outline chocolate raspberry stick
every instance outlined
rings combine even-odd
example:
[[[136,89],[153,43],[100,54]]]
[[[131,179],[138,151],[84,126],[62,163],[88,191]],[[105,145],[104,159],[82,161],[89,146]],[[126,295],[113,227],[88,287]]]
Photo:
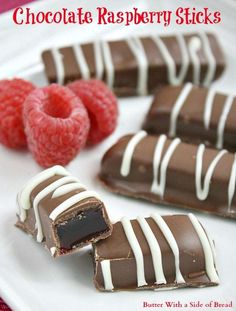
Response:
[[[190,143],[196,143],[203,142],[208,145],[215,147],[219,149],[225,148],[236,152],[236,97],[216,92],[211,89],[203,88],[199,88],[189,83],[178,87],[170,86],[160,88],[156,94],[143,126],[144,130],[151,134],[166,134],[170,137],[178,137]]]
[[[199,145],[195,145],[184,143],[178,138],[171,140],[164,135],[158,136],[149,136],[144,130],[134,135],[127,135],[122,138],[105,153],[102,162],[100,176],[101,180],[111,191],[137,198],[141,198],[158,203],[169,204],[179,207],[191,208],[200,211],[236,219],[236,198],[235,194],[236,174],[236,159],[235,154],[223,150],[219,151],[215,149],[206,148],[203,144]]]
[[[81,44],[60,48],[53,48],[43,52],[42,57],[47,77],[49,82],[56,82],[60,84],[65,84],[80,78],[87,79],[94,78],[104,80],[110,88],[114,90],[116,94],[121,96],[138,95],[143,95],[151,93],[159,86],[163,84],[180,85],[186,81],[207,86],[221,75],[225,67],[225,60],[220,46],[216,38],[213,34],[209,34],[202,32],[190,34],[159,37],[158,35],[149,36],[144,38],[134,37],[116,41],[98,41],[91,43]]]
[[[133,221],[125,217],[115,224],[111,236],[104,240],[94,244],[94,251],[95,273],[94,279],[95,285],[99,290],[104,291],[145,289],[164,290],[187,287],[200,287],[217,285],[219,281],[215,265],[215,253],[213,241],[209,237],[197,219],[193,214],[185,215],[181,215],[161,216],[156,213],[147,218],[139,217]]]
[[[70,253],[75,251],[90,243],[95,242],[110,235],[111,231],[111,225],[104,205],[96,192],[86,190],[77,178],[71,175],[61,166],[54,166],[38,174],[30,180],[18,195],[19,214],[16,226],[33,236],[37,242],[44,244],[54,257]]]

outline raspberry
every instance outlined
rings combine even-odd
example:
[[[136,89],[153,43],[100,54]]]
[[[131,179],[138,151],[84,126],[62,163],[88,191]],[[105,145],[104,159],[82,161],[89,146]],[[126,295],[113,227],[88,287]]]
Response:
[[[88,145],[92,145],[97,143],[101,141],[112,133],[115,129],[117,124],[118,114],[118,110],[117,99],[111,91],[102,81],[98,80],[79,80],[68,84],[68,87],[80,98],[87,109],[90,119],[91,125],[87,143]]]
[[[34,90],[27,98],[24,104],[23,116],[29,149],[38,163],[44,167],[49,167],[57,164],[62,165],[68,164],[77,154],[82,148],[85,145],[90,125],[90,124],[87,112],[80,100],[74,93],[67,88],[56,84],[53,84],[49,86],[41,89]]]
[[[0,310],[3,311],[11,311],[11,309],[7,306],[9,305],[6,305],[4,301],[0,298]]]
[[[19,79],[14,79],[12,80],[1,80],[0,83],[0,142],[6,146],[12,148],[21,148],[27,146],[22,117],[22,109],[25,99],[28,95],[35,87],[30,82]]]

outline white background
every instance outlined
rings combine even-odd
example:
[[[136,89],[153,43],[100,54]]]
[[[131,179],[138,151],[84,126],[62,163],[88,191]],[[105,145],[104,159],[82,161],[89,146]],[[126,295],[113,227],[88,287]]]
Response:
[[[0,146],[0,294],[15,311],[41,311],[54,310],[61,311],[68,310],[72,311],[85,310],[147,310],[143,308],[143,301],[158,303],[172,300],[181,303],[200,300],[203,304],[215,299],[221,303],[233,300],[234,306],[232,310],[236,310],[236,292],[235,288],[236,274],[235,264],[236,260],[235,240],[236,232],[236,225],[234,221],[196,213],[215,241],[216,245],[218,268],[221,282],[219,287],[199,289],[186,289],[164,292],[141,291],[135,292],[103,293],[97,292],[92,283],[93,273],[92,262],[86,250],[76,255],[53,260],[43,248],[29,237],[14,227],[16,209],[16,194],[27,180],[41,170],[27,151],[12,151]],[[62,45],[77,42],[90,41],[96,38],[116,38],[128,35],[132,33],[147,34],[151,32],[167,33],[198,30],[201,26],[183,26],[179,27],[174,24],[167,28],[160,25],[150,25],[128,26],[111,25],[105,26],[89,25],[81,26],[77,25],[69,26],[60,25],[16,26],[12,21],[11,12],[0,16],[0,78],[16,76],[24,76],[41,85],[44,81],[43,76],[33,74],[31,70],[40,69],[40,52],[45,48],[55,45]],[[146,216],[153,212],[158,212],[162,214],[188,212],[183,210],[158,206],[137,200],[133,200],[111,194],[104,190],[96,178],[100,164],[100,160],[106,149],[122,135],[129,132],[134,132],[140,129],[144,116],[150,105],[151,97],[119,99],[120,115],[119,125],[114,135],[95,148],[83,151],[67,168],[92,190],[96,190],[104,199],[111,219],[115,221],[124,215],[134,218],[139,214]],[[81,6],[86,10],[95,11],[95,7],[103,5],[113,10],[120,9],[131,9],[135,6],[142,10],[153,10],[174,9],[180,6],[208,7],[212,10],[221,10],[223,22],[219,25],[204,27],[217,33],[225,51],[228,67],[222,78],[212,86],[216,89],[227,92],[235,93],[236,63],[236,4],[234,0],[176,1],[166,0],[128,1],[118,0],[102,1],[96,1],[96,5],[89,5],[90,1],[62,1],[50,0],[28,5],[35,10],[59,9],[64,6],[71,10]],[[182,308],[182,310],[218,310],[207,308]],[[175,308],[155,308],[150,310],[175,310]]]

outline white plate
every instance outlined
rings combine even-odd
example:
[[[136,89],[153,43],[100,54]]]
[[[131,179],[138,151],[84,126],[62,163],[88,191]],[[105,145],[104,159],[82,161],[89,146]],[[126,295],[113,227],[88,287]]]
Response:
[[[167,301],[178,301],[182,303],[200,300],[203,304],[213,300],[221,302],[234,301],[234,311],[236,307],[236,293],[235,289],[236,271],[235,267],[236,257],[235,241],[236,231],[236,223],[232,221],[202,214],[196,213],[200,220],[210,233],[216,243],[218,267],[221,282],[218,287],[199,289],[185,289],[166,292],[139,291],[135,292],[103,293],[97,292],[93,285],[93,266],[87,249],[76,255],[54,260],[42,247],[21,231],[14,227],[16,208],[16,195],[18,191],[27,180],[41,170],[34,161],[28,152],[21,152],[13,151],[0,147],[0,294],[15,311],[41,311],[54,310],[61,311],[68,310],[72,311],[85,310],[144,310],[143,305],[144,300],[150,303],[163,303]],[[157,31],[161,33],[168,32],[199,29],[191,27],[177,27],[173,25],[167,28],[156,25],[122,27],[112,26],[54,26],[17,26],[12,23],[10,12],[0,17],[1,30],[0,35],[0,42],[4,42],[4,46],[0,50],[0,78],[14,76],[17,72],[26,75],[24,68],[38,63],[40,59],[40,52],[44,47],[78,41],[89,41],[96,37],[120,37],[133,33],[145,33]],[[188,212],[183,210],[158,206],[137,200],[133,200],[111,194],[104,190],[95,177],[99,170],[100,160],[106,149],[119,137],[125,133],[137,131],[140,127],[144,116],[149,106],[151,97],[124,99],[120,100],[120,119],[118,128],[113,136],[93,149],[82,152],[67,168],[82,180],[89,188],[97,191],[104,199],[112,220],[117,220],[125,214],[132,218],[139,214],[148,215],[153,212],[158,212],[163,214]],[[202,1],[202,5],[215,9],[221,10],[223,17],[223,24],[208,28],[216,31],[224,48],[229,66],[223,77],[213,86],[217,89],[235,93],[236,51],[235,39],[236,17],[235,1]],[[49,2],[40,1],[29,6],[35,9],[59,8],[65,6],[71,9],[80,6],[95,11],[89,5],[87,1],[79,1],[75,4],[70,4],[66,1],[57,0]],[[173,9],[177,7],[177,1],[159,1],[129,1],[129,8],[137,6],[141,9],[163,9],[167,7]],[[33,74],[28,71],[28,78],[39,84],[45,83],[42,76]],[[113,9],[119,8],[118,1],[112,0],[105,4]],[[195,1],[181,1],[181,5],[186,6],[196,5]],[[217,309],[204,308],[182,308],[182,310],[215,310]],[[175,308],[163,308],[150,309],[153,310],[175,310]],[[97,5],[104,5],[104,3],[97,1]]]

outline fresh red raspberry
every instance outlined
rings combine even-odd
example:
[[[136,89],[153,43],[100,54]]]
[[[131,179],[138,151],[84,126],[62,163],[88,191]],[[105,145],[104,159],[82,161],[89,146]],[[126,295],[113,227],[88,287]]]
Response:
[[[49,86],[41,89],[34,90],[27,98],[24,104],[23,115],[28,146],[34,157],[39,164],[44,167],[49,167],[57,164],[61,165],[65,165],[69,163],[85,145],[89,130],[90,124],[87,112],[80,100],[74,93],[67,88],[56,84],[53,84]]]
[[[0,311],[11,311],[11,309],[7,306],[9,305],[6,305],[4,301],[0,298]]]
[[[92,145],[98,143],[111,134],[115,129],[117,124],[118,114],[118,109],[117,100],[115,96],[112,92],[102,81],[98,80],[78,80],[69,84],[68,83],[68,87],[80,98],[87,109],[89,116],[91,124],[90,130],[87,143],[88,145]]]
[[[35,88],[32,83],[21,79],[14,79],[12,80],[1,80],[0,83],[0,142],[6,146],[12,148],[21,148],[27,146],[22,117],[22,109],[25,99],[31,91]]]

